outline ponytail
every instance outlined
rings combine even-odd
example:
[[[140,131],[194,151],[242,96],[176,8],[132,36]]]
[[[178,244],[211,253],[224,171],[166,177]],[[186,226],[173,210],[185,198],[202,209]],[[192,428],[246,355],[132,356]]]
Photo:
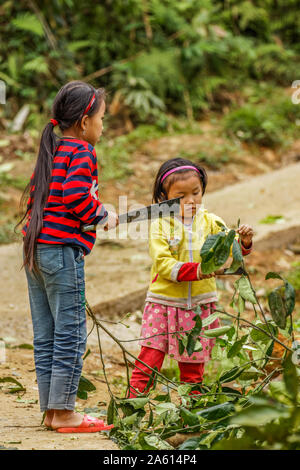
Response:
[[[29,211],[31,210],[29,222],[24,240],[24,261],[23,266],[27,265],[29,270],[33,270],[38,271],[34,256],[36,241],[43,225],[43,216],[44,208],[48,198],[50,185],[52,174],[53,158],[56,147],[56,139],[53,131],[54,125],[51,121],[45,127],[42,134],[40,144],[38,156],[32,179],[28,186],[26,187],[20,203],[24,201],[24,197],[30,188],[30,201],[25,214],[21,221],[15,227],[19,226],[26,217]]]

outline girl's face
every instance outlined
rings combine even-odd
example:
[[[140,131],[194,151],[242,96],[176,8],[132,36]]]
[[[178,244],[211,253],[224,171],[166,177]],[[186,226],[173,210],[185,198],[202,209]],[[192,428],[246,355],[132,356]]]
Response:
[[[200,205],[202,201],[202,189],[200,180],[195,171],[191,171],[189,176],[188,174],[185,179],[180,179],[174,182],[170,187],[168,193],[168,199],[172,199],[177,197],[181,197],[180,204],[180,214],[182,218],[186,221],[190,221],[194,216],[199,208],[197,205]]]
[[[103,119],[105,112],[106,105],[104,100],[103,100],[98,111],[93,116],[89,117],[87,116],[83,118],[82,125],[85,132],[82,138],[91,144],[91,145],[95,146],[99,139],[102,134],[103,126]]]

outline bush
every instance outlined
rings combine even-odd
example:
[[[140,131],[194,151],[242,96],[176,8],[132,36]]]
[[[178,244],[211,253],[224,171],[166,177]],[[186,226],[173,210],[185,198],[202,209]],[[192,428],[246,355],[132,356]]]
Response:
[[[279,144],[283,143],[283,133],[285,129],[286,121],[282,115],[273,113],[273,109],[271,107],[260,105],[247,105],[231,112],[224,118],[224,128],[227,134],[234,135],[243,141],[250,142],[254,142],[260,145],[273,147]]]

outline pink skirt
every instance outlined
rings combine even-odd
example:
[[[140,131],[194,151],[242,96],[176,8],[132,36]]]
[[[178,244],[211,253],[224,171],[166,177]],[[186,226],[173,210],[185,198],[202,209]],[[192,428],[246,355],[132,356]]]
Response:
[[[145,308],[143,314],[141,336],[143,338],[140,342],[140,345],[160,350],[166,353],[172,358],[180,362],[207,362],[210,358],[211,351],[215,343],[215,339],[203,338],[199,338],[203,349],[199,352],[195,352],[189,357],[186,351],[181,355],[179,353],[179,348],[177,336],[174,332],[181,332],[191,330],[195,324],[192,318],[196,315],[193,310],[184,310],[177,307],[172,307],[156,303],[146,302]],[[202,310],[201,316],[202,320],[206,318],[213,313],[216,308],[215,302],[211,302],[200,306]],[[217,319],[208,326],[208,330],[219,327],[219,320]]]

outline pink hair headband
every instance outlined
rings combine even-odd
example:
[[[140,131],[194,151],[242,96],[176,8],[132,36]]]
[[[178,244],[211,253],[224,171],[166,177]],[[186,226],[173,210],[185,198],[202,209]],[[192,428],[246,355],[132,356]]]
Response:
[[[161,183],[163,182],[166,177],[175,172],[179,170],[188,169],[190,169],[196,171],[200,174],[200,172],[196,167],[192,166],[181,166],[174,168],[170,170],[166,173],[165,173],[161,179]]]

